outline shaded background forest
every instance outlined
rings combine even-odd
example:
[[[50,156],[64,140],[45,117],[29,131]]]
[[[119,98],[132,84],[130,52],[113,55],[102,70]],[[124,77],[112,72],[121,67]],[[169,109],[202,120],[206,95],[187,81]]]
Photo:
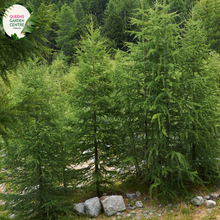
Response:
[[[1,199],[5,201],[5,209],[16,215],[16,219],[56,219],[72,210],[71,198],[79,187],[85,187],[100,196],[115,184],[128,180],[144,184],[150,196],[155,195],[163,201],[175,200],[180,195],[188,195],[190,184],[203,185],[219,180],[219,124],[220,120],[219,101],[219,82],[220,66],[219,62],[220,40],[220,0],[189,1],[185,0],[154,1],[146,0],[102,0],[44,1],[30,0],[25,2],[33,11],[36,17],[35,31],[24,40],[14,41],[0,34],[0,77],[0,106],[1,180],[13,192],[9,194],[2,194]],[[1,2],[0,9],[5,8],[5,2]],[[7,1],[8,5],[17,1]]]

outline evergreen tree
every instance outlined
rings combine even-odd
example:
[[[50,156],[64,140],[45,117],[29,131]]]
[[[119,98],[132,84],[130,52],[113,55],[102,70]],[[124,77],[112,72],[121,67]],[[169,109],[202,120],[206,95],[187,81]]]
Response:
[[[79,0],[75,0],[73,4],[73,8],[75,16],[77,19],[79,24],[82,24],[84,19],[84,12],[81,4]]]
[[[133,42],[133,37],[135,37],[129,34],[131,33],[127,33],[135,28],[130,24],[130,17],[136,8],[138,4],[138,3],[132,0],[127,1],[111,0],[110,0],[108,4],[104,13],[104,19],[103,34],[109,38],[112,43],[113,47],[125,50],[127,49],[124,47],[124,42],[128,41],[129,42]]]
[[[131,20],[140,27],[140,31],[135,33],[138,40],[138,44],[129,44],[130,50],[130,60],[134,62],[130,72],[130,79],[127,90],[133,92],[132,99],[130,94],[126,93],[130,108],[131,115],[134,117],[131,121],[131,129],[134,125],[135,134],[133,131],[135,143],[144,163],[141,168],[144,172],[143,182],[151,183],[149,191],[151,196],[153,191],[159,196],[164,196],[168,199],[173,199],[177,197],[174,191],[177,190],[187,193],[187,189],[184,184],[187,178],[197,183],[202,183],[195,171],[190,168],[188,157],[175,147],[179,141],[178,137],[182,135],[179,130],[180,106],[178,101],[181,96],[178,92],[180,84],[178,80],[178,61],[180,58],[179,46],[180,42],[180,33],[177,25],[175,21],[176,13],[168,13],[169,7],[164,0],[162,5],[156,1],[155,5],[152,9],[144,10],[143,2],[136,19]]]
[[[187,147],[190,164],[194,170],[198,171],[199,176],[204,180],[213,181],[219,177],[219,170],[217,167],[217,162],[216,158],[219,153],[219,138],[218,140],[219,133],[218,126],[219,122],[218,103],[219,101],[215,94],[219,93],[217,84],[216,73],[212,70],[213,66],[209,64],[210,60],[208,62],[209,51],[206,42],[206,35],[204,30],[202,27],[202,21],[195,21],[194,13],[193,11],[192,18],[187,21],[184,37],[182,39],[182,51],[183,57],[181,70],[182,74],[180,79],[182,83],[181,89],[182,99],[181,103],[182,107],[181,113],[182,115],[182,141]],[[204,60],[209,67],[205,67]]]
[[[197,0],[183,0],[183,1],[185,4],[186,12],[187,14],[190,13],[190,12],[193,8],[195,5]]]
[[[97,195],[101,195],[101,187],[110,177],[106,168],[106,166],[111,166],[114,158],[114,153],[111,152],[114,147],[114,122],[111,118],[111,98],[110,98],[112,86],[110,78],[111,70],[112,69],[110,60],[106,50],[105,44],[100,35],[100,30],[96,29],[92,17],[90,24],[87,28],[87,33],[80,43],[80,46],[77,52],[79,62],[78,67],[75,67],[75,85],[72,93],[74,96],[73,102],[75,114],[74,130],[76,130],[77,149],[80,153],[80,157],[78,163],[82,162],[86,162],[90,159],[94,158],[94,166],[92,165],[84,169],[84,180],[87,180],[90,184],[94,184],[96,189]]]
[[[195,7],[196,7],[196,15],[198,19],[202,21],[202,23],[206,31],[207,39],[207,44],[210,44],[210,48],[214,50],[219,53],[220,51],[220,32],[219,28],[220,22],[220,0],[202,0],[198,2],[197,3]]]
[[[97,20],[99,25],[102,25],[103,19],[103,14],[105,9],[107,5],[109,0],[91,0],[90,11],[92,14],[96,16]]]
[[[182,20],[183,22],[183,20],[186,15],[186,8],[184,3],[183,0],[169,0],[170,8],[170,12],[176,12],[179,16],[175,18],[175,19],[178,25]]]
[[[124,44],[123,40],[125,39],[125,35],[123,25],[123,21],[119,15],[114,13],[111,13],[108,17],[105,22],[104,30],[103,30],[106,36],[111,40],[112,44],[111,46],[114,48],[117,48],[122,49]]]
[[[60,50],[63,51],[65,56],[68,63],[69,65],[73,58],[76,49],[75,48],[76,44],[77,45],[76,35],[77,31],[77,24],[78,22],[74,14],[74,11],[66,4],[65,4],[61,7],[61,11],[57,14],[56,20],[60,30],[56,31],[57,35],[56,41],[58,46],[62,49]]]
[[[19,115],[18,124],[23,129],[19,133],[9,129],[7,130],[12,138],[8,141],[8,147],[5,147],[2,153],[6,155],[3,158],[5,165],[10,168],[6,171],[9,177],[3,181],[13,190],[10,194],[1,195],[3,200],[6,200],[5,209],[11,210],[11,213],[15,214],[17,219],[56,219],[58,214],[62,214],[68,211],[68,205],[64,196],[64,192],[66,192],[69,180],[67,178],[71,171],[67,168],[73,161],[70,162],[70,151],[74,152],[68,148],[69,140],[64,134],[68,129],[66,129],[65,109],[64,100],[60,100],[58,104],[53,88],[49,88],[48,81],[46,76],[45,65],[39,66],[36,61],[31,60],[26,68],[22,69],[21,84],[13,89],[13,98],[15,103],[21,102],[33,92],[41,96],[41,100],[36,100],[35,107],[24,116]],[[61,188],[60,184],[65,184]],[[66,140],[67,146],[65,144]]]
[[[47,6],[42,3],[38,9],[34,12],[36,20],[35,27],[38,31],[33,31],[33,33],[24,39],[18,42],[7,38],[0,30],[0,78],[9,86],[8,72],[16,69],[18,65],[28,61],[26,60],[35,54],[43,58],[42,54],[49,54],[50,50],[42,43],[46,41],[45,34],[48,31],[50,31],[50,26],[54,19],[54,12],[51,11],[52,5]],[[20,112],[20,113],[25,111],[24,105],[26,106],[32,103],[31,96],[18,106],[10,105],[9,99],[3,94],[0,98],[0,109],[1,113],[0,120],[0,132],[6,139],[7,130],[8,128],[13,129],[18,129],[17,125],[15,124],[16,120],[15,116]],[[17,1],[9,1],[0,1],[0,12],[8,5],[15,3]]]

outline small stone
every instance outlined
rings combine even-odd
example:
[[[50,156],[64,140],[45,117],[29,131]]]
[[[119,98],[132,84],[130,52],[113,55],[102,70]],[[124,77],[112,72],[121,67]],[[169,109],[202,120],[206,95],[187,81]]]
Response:
[[[124,216],[126,217],[130,217],[132,215],[128,214],[126,215]]]
[[[158,217],[161,217],[163,215],[159,214],[158,213]]]
[[[220,194],[214,193],[209,195],[211,196],[210,197],[214,199],[218,199],[219,195]]]
[[[162,205],[160,203],[158,207],[161,207]]]
[[[107,193],[103,193],[103,196],[107,196]]]
[[[207,212],[210,213],[211,213],[212,209],[207,209]]]
[[[117,212],[116,216],[117,215],[118,216],[122,216],[122,213],[121,212]]]
[[[171,207],[172,207],[172,204],[171,203],[166,206]]]
[[[141,194],[138,190],[136,193],[137,198],[138,197],[142,196],[141,195]]]
[[[126,193],[127,198],[132,199],[134,199],[136,196],[137,195],[133,193],[133,194]]]
[[[132,211],[131,214],[136,214],[136,212],[134,211]]]
[[[200,206],[203,204],[204,200],[201,196],[197,196],[197,197],[191,200],[191,203],[195,205]]]
[[[139,208],[143,208],[143,203],[141,201],[137,201],[135,204],[136,207]]]
[[[173,213],[173,210],[170,210],[171,213]]]
[[[203,199],[209,200],[210,198],[210,196],[208,195],[203,197],[205,198]]]
[[[129,206],[128,209],[133,210],[137,207],[135,206]]]
[[[11,219],[15,217],[15,214],[11,214],[9,217],[10,219],[11,217]]]
[[[149,214],[145,214],[144,217],[147,217],[148,215]]]
[[[216,206],[216,202],[211,200],[206,200],[205,203],[206,207],[209,208],[214,208],[212,207]]]
[[[203,211],[201,211],[201,214],[205,212]]]

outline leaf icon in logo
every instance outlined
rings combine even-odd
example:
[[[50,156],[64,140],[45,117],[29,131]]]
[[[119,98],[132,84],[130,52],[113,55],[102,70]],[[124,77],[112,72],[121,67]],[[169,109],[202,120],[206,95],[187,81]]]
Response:
[[[21,35],[22,33],[26,35],[28,33],[32,33],[33,30],[35,26],[35,17],[33,13],[32,13],[30,17],[28,18],[22,31],[21,30]]]
[[[11,34],[11,39],[15,40],[19,40],[20,38],[19,39],[16,33],[15,32],[12,36]]]

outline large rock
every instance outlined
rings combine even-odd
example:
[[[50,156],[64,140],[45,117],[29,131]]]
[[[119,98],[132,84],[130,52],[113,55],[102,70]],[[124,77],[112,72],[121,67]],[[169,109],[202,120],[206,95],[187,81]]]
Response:
[[[86,213],[84,207],[85,209],[85,204],[83,203],[79,203],[75,205],[74,208],[74,209],[77,213],[77,214],[81,215],[85,215]]]
[[[100,198],[100,199],[104,212],[107,216],[111,216],[117,213],[118,212],[125,211],[126,209],[126,207],[122,196],[114,195],[110,196],[105,196]]]
[[[84,209],[86,214],[91,217],[97,217],[101,212],[101,206],[100,201],[98,197],[94,197],[94,198],[89,199],[85,201],[84,205]]]
[[[216,206],[216,202],[211,200],[206,200],[205,203],[206,207],[209,208],[214,208],[212,207]]]
[[[203,204],[204,200],[201,196],[197,196],[197,197],[191,200],[191,203],[195,205],[200,206]]]

